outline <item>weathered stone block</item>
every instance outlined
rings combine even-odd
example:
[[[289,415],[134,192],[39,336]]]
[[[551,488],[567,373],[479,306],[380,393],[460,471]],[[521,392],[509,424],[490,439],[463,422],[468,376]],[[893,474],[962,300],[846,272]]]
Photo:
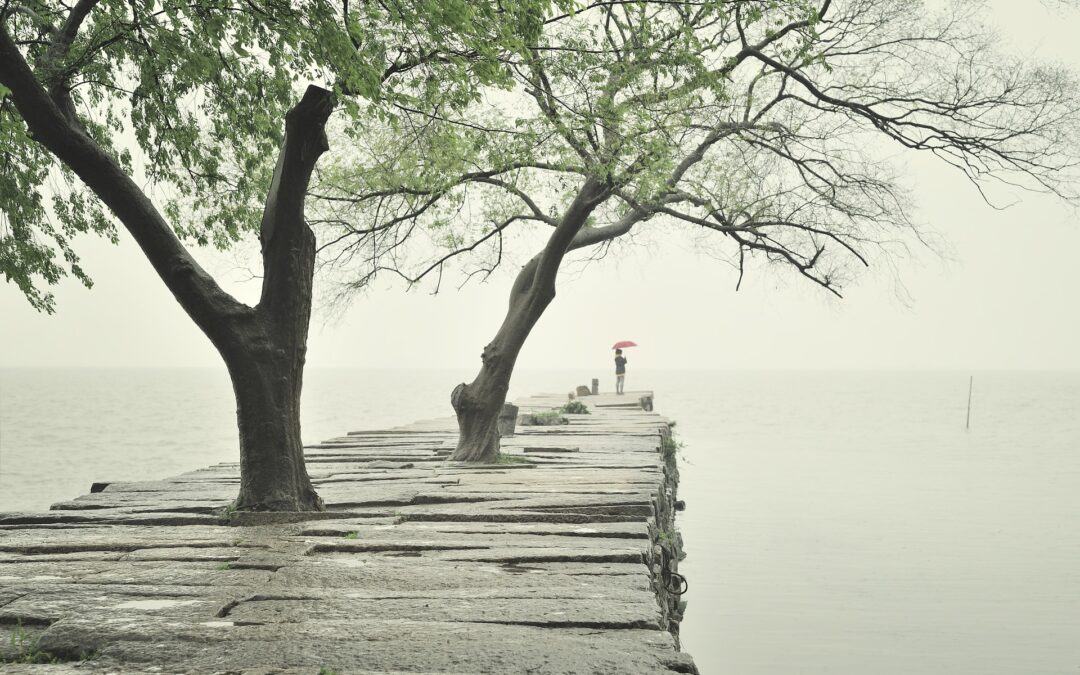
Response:
[[[519,408],[515,405],[511,403],[504,403],[498,419],[498,429],[501,437],[510,437],[514,435],[517,421]]]
[[[518,416],[518,422],[523,426],[545,426],[564,425],[569,424],[569,420],[565,416],[557,415],[530,414],[523,414]]]

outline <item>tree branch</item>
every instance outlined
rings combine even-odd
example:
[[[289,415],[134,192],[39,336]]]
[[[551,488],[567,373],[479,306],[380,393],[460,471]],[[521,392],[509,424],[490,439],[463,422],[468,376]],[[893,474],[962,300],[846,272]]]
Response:
[[[56,101],[44,91],[4,26],[0,23],[0,82],[12,92],[10,96],[34,139],[46,147],[78,176],[116,216],[134,238],[160,277],[192,319],[214,340],[219,339],[226,320],[250,311],[218,286],[211,276],[196,262],[152,203],[135,183],[107,153],[61,110]]]

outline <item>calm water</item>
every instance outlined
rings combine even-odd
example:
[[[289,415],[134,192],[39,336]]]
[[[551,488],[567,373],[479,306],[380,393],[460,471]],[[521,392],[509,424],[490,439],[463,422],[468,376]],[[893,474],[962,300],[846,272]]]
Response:
[[[682,565],[692,585],[682,639],[705,674],[1080,674],[1080,374],[976,374],[971,431],[964,430],[968,374],[632,372],[629,388],[655,388],[658,410],[678,421],[677,432],[685,444],[681,495],[689,504],[680,521],[690,556]],[[231,391],[223,370],[0,370],[0,511],[37,509],[87,491],[91,481],[162,477],[235,457]],[[377,428],[450,413],[447,394],[469,371],[313,371],[306,377],[304,430],[309,442],[358,428]],[[590,372],[520,372],[511,394],[567,390],[590,379]]]

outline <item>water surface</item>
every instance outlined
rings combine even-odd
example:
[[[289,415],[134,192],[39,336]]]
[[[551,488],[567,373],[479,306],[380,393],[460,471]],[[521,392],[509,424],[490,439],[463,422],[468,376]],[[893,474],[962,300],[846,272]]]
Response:
[[[1080,674],[1080,374],[976,373],[971,430],[965,431],[967,373],[632,372],[626,388],[655,388],[657,409],[676,420],[683,455],[681,496],[689,505],[679,519],[690,555],[681,568],[692,584],[682,638],[704,674],[791,674]],[[0,511],[36,510],[86,492],[93,481],[158,478],[222,461],[236,461],[234,405],[224,370],[128,370],[0,369]],[[305,380],[303,427],[308,443],[359,428],[379,428],[449,414],[449,390],[470,371],[311,370]],[[591,380],[592,372],[521,371],[510,394],[565,391]]]

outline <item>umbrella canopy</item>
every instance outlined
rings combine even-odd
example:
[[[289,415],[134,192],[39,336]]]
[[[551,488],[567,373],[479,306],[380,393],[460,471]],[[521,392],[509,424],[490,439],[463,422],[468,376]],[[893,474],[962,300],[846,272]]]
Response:
[[[612,349],[620,349],[638,346],[635,342],[627,340],[617,342],[613,345]]]

